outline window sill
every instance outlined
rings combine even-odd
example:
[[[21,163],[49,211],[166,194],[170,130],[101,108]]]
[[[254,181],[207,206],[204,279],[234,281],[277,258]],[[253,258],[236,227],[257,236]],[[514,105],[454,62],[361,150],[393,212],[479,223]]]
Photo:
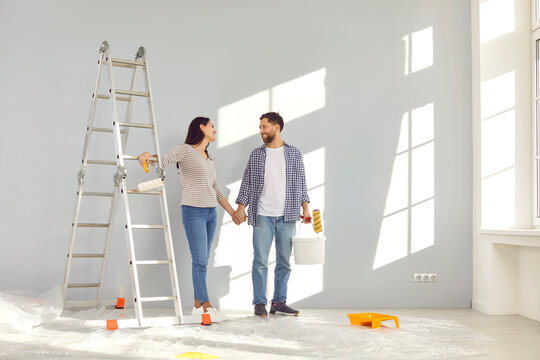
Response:
[[[488,240],[495,245],[510,245],[515,246],[536,247],[540,247],[540,229],[482,229],[478,231],[478,234],[483,235],[496,235],[492,238]]]
[[[522,236],[540,236],[540,229],[481,229],[477,232],[482,235],[501,235]]]

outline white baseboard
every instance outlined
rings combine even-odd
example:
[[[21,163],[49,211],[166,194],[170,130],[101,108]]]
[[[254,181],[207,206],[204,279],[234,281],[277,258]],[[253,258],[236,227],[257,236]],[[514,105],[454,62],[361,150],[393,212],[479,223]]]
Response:
[[[490,309],[491,307],[489,304],[481,301],[476,300],[472,300],[472,308],[475,310],[482,312],[482,313],[490,315],[491,313]]]

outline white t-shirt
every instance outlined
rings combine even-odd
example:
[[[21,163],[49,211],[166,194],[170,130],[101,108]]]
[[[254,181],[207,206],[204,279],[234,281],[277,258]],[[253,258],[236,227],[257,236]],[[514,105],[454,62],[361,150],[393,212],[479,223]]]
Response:
[[[264,184],[261,196],[258,205],[258,215],[271,216],[275,217],[284,215],[286,187],[286,169],[284,151],[284,147],[282,146],[278,148],[266,148],[265,172],[264,179]]]

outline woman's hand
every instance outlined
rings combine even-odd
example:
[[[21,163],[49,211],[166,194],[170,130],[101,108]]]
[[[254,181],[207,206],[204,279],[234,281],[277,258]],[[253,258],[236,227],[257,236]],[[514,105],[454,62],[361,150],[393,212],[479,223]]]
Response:
[[[149,160],[153,157],[155,157],[155,155],[153,155],[149,152],[144,152],[138,156],[139,163],[140,163],[143,168],[145,167],[145,163],[152,163],[155,161],[153,160]]]

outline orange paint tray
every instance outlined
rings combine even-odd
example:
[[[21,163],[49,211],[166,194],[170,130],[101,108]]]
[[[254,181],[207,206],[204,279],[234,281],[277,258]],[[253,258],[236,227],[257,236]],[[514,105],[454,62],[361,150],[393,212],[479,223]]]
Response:
[[[390,315],[374,313],[355,313],[353,314],[348,314],[349,319],[351,324],[354,325],[370,326],[373,328],[380,328],[382,321],[390,320],[394,320],[396,328],[399,328],[399,324],[398,317]]]

